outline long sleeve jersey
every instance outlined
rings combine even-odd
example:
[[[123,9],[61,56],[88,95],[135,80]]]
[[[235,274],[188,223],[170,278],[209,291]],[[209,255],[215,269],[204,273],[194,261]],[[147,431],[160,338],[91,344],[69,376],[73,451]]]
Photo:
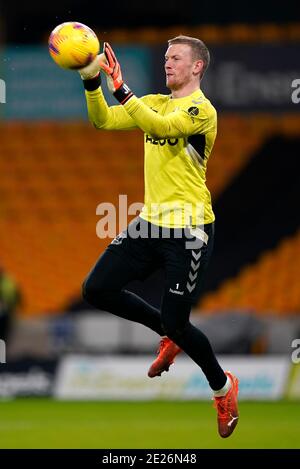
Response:
[[[213,222],[214,214],[212,209],[210,193],[206,185],[206,172],[208,159],[211,153],[217,132],[217,117],[216,110],[200,89],[185,97],[172,99],[171,95],[153,94],[138,98],[134,96],[127,101],[126,105],[108,106],[103,95],[101,87],[94,91],[86,91],[89,119],[97,129],[114,130],[127,130],[139,128],[144,132],[144,184],[145,188],[144,205],[140,216],[149,222],[160,226],[172,228],[183,228],[189,226],[197,226]]]

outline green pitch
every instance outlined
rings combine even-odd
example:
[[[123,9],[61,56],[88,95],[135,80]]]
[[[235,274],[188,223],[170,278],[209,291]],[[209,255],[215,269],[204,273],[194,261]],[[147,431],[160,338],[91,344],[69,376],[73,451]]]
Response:
[[[300,448],[300,404],[291,402],[267,403],[240,402],[241,418],[235,432],[230,438],[223,440],[217,435],[216,416],[211,402],[68,402],[41,399],[19,399],[17,400],[0,402],[0,448],[147,448],[179,448],[183,449],[192,448],[196,449],[207,448]]]

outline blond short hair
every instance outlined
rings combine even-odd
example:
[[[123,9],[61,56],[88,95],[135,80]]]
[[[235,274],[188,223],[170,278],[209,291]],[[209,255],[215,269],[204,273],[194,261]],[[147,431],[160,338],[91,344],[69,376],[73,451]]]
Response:
[[[210,55],[209,51],[207,47],[202,40],[192,37],[181,35],[176,37],[168,40],[168,46],[175,44],[186,44],[190,46],[192,52],[192,56],[194,60],[203,60],[203,68],[200,76],[200,80],[202,78],[209,65],[210,61]]]

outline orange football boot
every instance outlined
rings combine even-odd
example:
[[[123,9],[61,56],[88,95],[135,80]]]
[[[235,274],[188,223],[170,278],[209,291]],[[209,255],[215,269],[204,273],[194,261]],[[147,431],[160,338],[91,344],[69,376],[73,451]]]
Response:
[[[160,342],[159,348],[157,352],[158,356],[151,366],[148,372],[148,376],[151,378],[158,376],[161,376],[162,371],[169,371],[170,365],[174,363],[175,356],[181,352],[181,348],[177,346],[174,342],[167,337],[163,337]]]
[[[231,387],[225,396],[219,397],[214,397],[214,406],[217,410],[217,414],[218,428],[219,434],[222,438],[226,438],[230,436],[234,430],[238,422],[239,417],[238,408],[238,380],[233,374],[226,370],[225,375],[230,379],[231,383]]]

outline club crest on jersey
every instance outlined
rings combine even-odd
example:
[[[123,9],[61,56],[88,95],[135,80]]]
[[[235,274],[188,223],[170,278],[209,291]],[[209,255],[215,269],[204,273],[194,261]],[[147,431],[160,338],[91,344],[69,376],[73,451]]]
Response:
[[[197,116],[199,113],[199,108],[195,106],[193,106],[188,109],[188,113],[192,116]]]

